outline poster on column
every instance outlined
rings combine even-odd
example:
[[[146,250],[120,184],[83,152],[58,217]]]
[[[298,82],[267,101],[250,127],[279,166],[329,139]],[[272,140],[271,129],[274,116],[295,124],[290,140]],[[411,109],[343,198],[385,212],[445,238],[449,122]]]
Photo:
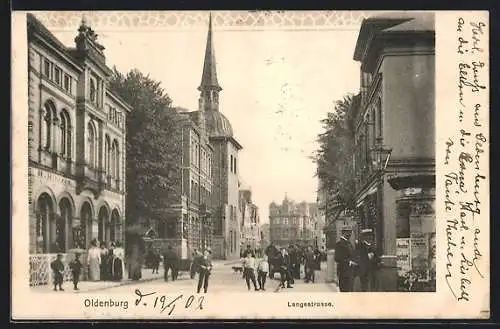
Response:
[[[397,259],[398,275],[402,277],[406,275],[411,270],[411,266],[410,243],[410,238],[397,238]]]
[[[424,281],[429,281],[429,239],[427,235],[422,233],[411,233],[410,242],[411,264],[411,270],[414,272],[419,274],[419,280]]]

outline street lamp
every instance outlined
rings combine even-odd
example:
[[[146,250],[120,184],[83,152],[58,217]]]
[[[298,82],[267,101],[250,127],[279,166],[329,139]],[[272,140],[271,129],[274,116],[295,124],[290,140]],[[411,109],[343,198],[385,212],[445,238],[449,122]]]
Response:
[[[382,137],[377,137],[375,146],[371,150],[371,155],[372,167],[378,172],[382,173],[385,171],[392,152],[392,148],[388,148],[382,144]]]

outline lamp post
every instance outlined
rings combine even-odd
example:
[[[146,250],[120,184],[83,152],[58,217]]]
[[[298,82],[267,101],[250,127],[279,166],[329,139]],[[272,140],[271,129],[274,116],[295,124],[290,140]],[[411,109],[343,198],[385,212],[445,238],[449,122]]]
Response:
[[[372,168],[380,175],[384,174],[387,167],[390,156],[392,152],[392,148],[388,148],[383,145],[381,136],[376,139],[375,146],[371,150],[371,160]]]
[[[382,187],[383,183],[383,178],[392,152],[392,148],[389,148],[384,145],[383,146],[382,137],[377,137],[375,145],[371,150],[371,162],[372,168],[375,172],[375,179],[378,180],[379,187],[378,190],[380,191]],[[376,225],[377,225],[376,234],[377,235],[376,240],[377,247],[381,252],[382,230],[382,222],[381,224],[382,210],[381,212],[383,202],[382,198],[379,193],[377,193],[376,208],[377,213],[376,216],[377,220]]]

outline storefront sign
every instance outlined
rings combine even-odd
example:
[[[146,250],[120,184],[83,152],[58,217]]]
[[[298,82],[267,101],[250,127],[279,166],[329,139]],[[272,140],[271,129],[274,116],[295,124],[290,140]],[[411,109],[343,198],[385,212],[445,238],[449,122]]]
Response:
[[[46,182],[54,183],[63,185],[71,187],[75,187],[76,186],[75,181],[72,180],[60,175],[47,171],[36,168],[34,170],[34,176]]]
[[[397,261],[398,275],[403,276],[411,270],[411,266],[410,243],[410,238],[399,238],[396,240],[397,246],[396,250],[397,256]]]
[[[424,275],[420,280],[428,280],[429,262],[429,237],[427,234],[417,233],[412,233],[410,241],[411,265],[412,271],[420,273]]]

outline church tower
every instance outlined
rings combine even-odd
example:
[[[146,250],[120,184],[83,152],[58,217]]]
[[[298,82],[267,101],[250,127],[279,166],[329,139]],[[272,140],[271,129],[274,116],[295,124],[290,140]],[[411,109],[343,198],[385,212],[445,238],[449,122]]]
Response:
[[[200,91],[199,104],[199,111],[219,111],[219,93],[222,89],[218,82],[216,68],[216,63],[215,52],[213,43],[212,28],[212,17],[210,12],[209,21],[209,26],[205,53],[203,70],[201,83],[198,89]]]
[[[241,214],[239,210],[239,185],[238,154],[242,147],[234,137],[232,127],[230,122],[220,109],[219,94],[222,90],[219,84],[217,75],[213,36],[212,16],[210,13],[208,30],[201,82],[198,88],[200,92],[198,117],[201,122],[204,117],[206,132],[213,150],[212,187],[211,202],[213,230],[213,256],[217,259],[239,259],[240,245],[240,230]]]

